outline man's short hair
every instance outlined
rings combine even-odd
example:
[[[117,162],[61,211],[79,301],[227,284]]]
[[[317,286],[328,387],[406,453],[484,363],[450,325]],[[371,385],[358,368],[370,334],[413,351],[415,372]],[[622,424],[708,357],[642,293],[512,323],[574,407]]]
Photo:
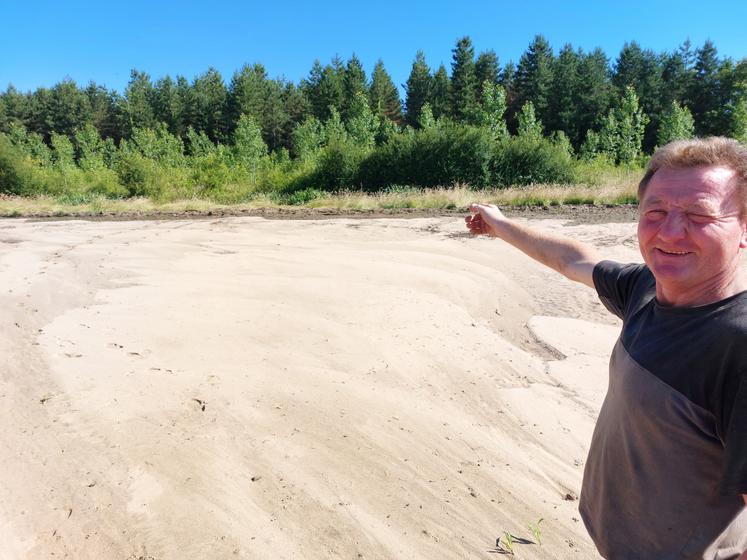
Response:
[[[741,202],[742,216],[747,218],[747,148],[736,140],[723,137],[708,137],[706,138],[674,141],[656,150],[648,164],[646,172],[639,184],[638,191],[639,200],[641,200],[652,177],[660,168],[687,168],[703,166],[722,166],[731,169],[736,173],[737,187]]]

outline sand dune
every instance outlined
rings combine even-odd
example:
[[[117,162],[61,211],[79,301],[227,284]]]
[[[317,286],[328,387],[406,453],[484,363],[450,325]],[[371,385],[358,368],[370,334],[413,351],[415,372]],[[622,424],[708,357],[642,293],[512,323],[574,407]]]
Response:
[[[517,558],[597,558],[577,512],[577,496],[591,432],[606,386],[606,363],[618,327],[589,290],[558,277],[498,241],[464,235],[462,223],[454,218],[293,221],[235,218],[214,221],[48,222],[0,220],[1,379],[0,546],[3,558],[148,559],[221,558],[394,558],[431,559],[493,558],[498,536],[513,533]],[[612,258],[637,261],[634,224],[572,226],[558,219],[533,222],[591,242]],[[541,546],[526,526],[543,517]]]

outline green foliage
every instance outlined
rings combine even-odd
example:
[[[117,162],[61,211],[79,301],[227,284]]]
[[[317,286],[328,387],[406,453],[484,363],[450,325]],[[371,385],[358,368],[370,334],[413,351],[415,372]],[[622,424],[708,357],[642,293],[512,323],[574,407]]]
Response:
[[[52,160],[56,168],[69,168],[74,166],[74,148],[72,142],[67,136],[60,134],[52,133],[51,138],[51,142],[53,150],[52,155]]]
[[[581,151],[587,159],[598,153],[604,153],[615,163],[630,164],[641,156],[643,138],[648,118],[639,107],[638,98],[632,87],[628,86],[618,107],[610,110],[598,134],[589,132]]]
[[[377,146],[387,142],[400,133],[400,128],[393,121],[386,119],[380,119],[378,128],[375,139]]]
[[[501,85],[485,80],[482,84],[482,89],[481,100],[475,116],[475,125],[489,129],[496,139],[506,137],[508,133],[504,117],[505,112],[507,108],[505,91]]]
[[[0,133],[0,193],[18,195],[30,195],[37,191],[37,179],[34,173],[35,169],[33,164],[29,157],[25,154],[20,147],[13,144],[7,135]]]
[[[426,187],[464,183],[479,187],[490,184],[489,170],[494,140],[486,129],[447,123],[424,128],[412,134],[400,134],[385,144],[373,150],[361,163],[358,182],[365,190],[374,191],[390,185],[403,184]]]
[[[342,144],[347,141],[347,133],[345,125],[342,120],[338,111],[334,107],[330,107],[330,116],[326,121],[323,127],[324,139],[325,144],[331,144],[335,143]]]
[[[694,120],[688,108],[681,105],[673,100],[672,103],[667,111],[662,115],[657,136],[657,142],[659,146],[663,146],[674,140],[692,138],[694,134]]]
[[[418,122],[419,127],[423,129],[430,129],[436,125],[436,121],[433,115],[431,108],[430,103],[425,103],[422,108],[420,116]]]
[[[433,114],[436,119],[449,116],[450,112],[451,86],[445,66],[441,64],[433,76],[430,94],[427,100],[430,104]]]
[[[517,130],[519,137],[535,140],[542,139],[543,131],[542,123],[536,117],[533,103],[529,101],[526,102],[517,116],[518,125]]]
[[[405,86],[406,96],[405,107],[406,105],[405,122],[411,126],[416,127],[420,121],[421,111],[424,105],[428,102],[431,95],[432,79],[430,75],[430,70],[426,62],[423,51],[419,50],[416,54],[407,82]]]
[[[315,187],[326,191],[335,192],[345,188],[357,187],[357,177],[360,165],[366,154],[366,149],[351,142],[346,142],[335,140],[325,147],[320,154],[315,172],[306,181],[306,186],[302,182],[299,186]]]
[[[747,96],[737,101],[732,113],[732,136],[747,146]]]
[[[159,123],[153,128],[137,128],[133,130],[131,141],[123,141],[119,151],[124,154],[137,153],[145,158],[169,167],[181,166],[185,163],[184,152],[184,145],[181,139],[171,134],[164,123]]]
[[[527,185],[545,183],[553,184],[574,182],[574,162],[566,147],[552,142],[544,138],[528,135],[507,138],[496,145],[491,168],[492,184],[498,186]]]
[[[492,50],[481,52],[475,63],[475,73],[476,83],[480,88],[477,92],[479,102],[482,98],[482,85],[486,82],[491,85],[498,85],[499,81],[499,76],[500,70],[496,53]]]
[[[303,162],[307,162],[313,158],[321,148],[325,140],[325,132],[323,126],[316,117],[312,116],[307,118],[304,122],[297,125],[293,132],[293,155]]]
[[[514,546],[514,537],[510,532],[506,531],[500,541],[501,546],[506,550],[509,555],[515,555]]]
[[[533,104],[538,118],[545,120],[549,115],[549,96],[553,78],[553,54],[550,45],[542,35],[537,35],[521,57],[516,71],[515,84],[515,98],[512,109],[512,113],[516,113],[530,100]]]
[[[542,542],[541,538],[542,534],[540,526],[544,518],[539,518],[537,522],[533,524],[531,522],[528,526],[528,528],[534,537],[537,543],[541,546]]]
[[[327,192],[312,188],[306,188],[289,194],[286,200],[287,204],[292,205],[303,205],[320,198],[327,196]]]
[[[620,106],[616,112],[617,123],[618,127],[617,148],[617,161],[621,163],[631,163],[641,154],[643,138],[646,125],[649,119],[639,107],[638,98],[633,89],[629,86],[626,90]]]
[[[369,148],[373,146],[375,142],[375,137],[379,127],[379,119],[370,109],[367,96],[363,92],[358,92],[349,109],[349,118],[347,122],[347,130],[349,134],[349,138],[358,145],[365,148]]]
[[[363,97],[367,106],[369,103],[367,78],[361,62],[354,54],[348,62],[342,76],[343,95],[341,113],[345,121],[348,121],[356,116],[360,112],[361,96]]]
[[[206,156],[212,153],[216,150],[216,146],[204,132],[196,132],[194,128],[190,126],[187,130],[186,134],[187,142],[187,153],[193,157],[201,157]]]
[[[79,166],[83,169],[88,170],[101,169],[105,167],[105,152],[108,152],[108,158],[111,162],[113,144],[105,144],[96,128],[89,124],[76,131],[74,136],[77,159]]]
[[[382,60],[378,60],[373,71],[371,85],[369,93],[371,108],[374,114],[380,119],[388,119],[396,123],[401,123],[403,119],[401,102],[399,97],[399,93],[390,76],[386,71]]]
[[[236,129],[233,135],[233,154],[236,160],[248,170],[253,177],[256,172],[257,166],[261,158],[267,155],[267,148],[262,138],[261,130],[252,117],[245,115],[241,115]]]
[[[326,121],[331,115],[331,107],[339,112],[342,108],[344,94],[343,85],[343,77],[345,70],[340,59],[335,57],[330,65],[322,66],[318,60],[314,61],[309,77],[302,82],[301,87],[309,102],[312,114],[322,121]]]
[[[476,111],[477,85],[475,70],[474,51],[470,37],[462,37],[457,43],[452,52],[453,56],[452,63],[452,73],[449,91],[450,95],[450,115],[458,120],[468,121]]]

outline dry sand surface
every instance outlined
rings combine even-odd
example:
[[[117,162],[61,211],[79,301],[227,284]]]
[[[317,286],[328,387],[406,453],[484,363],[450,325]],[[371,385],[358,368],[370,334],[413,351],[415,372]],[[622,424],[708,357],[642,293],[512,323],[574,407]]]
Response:
[[[0,220],[0,364],[0,453],[0,554],[3,559],[69,558],[74,559],[457,559],[497,557],[496,539],[507,531],[516,536],[516,558],[597,558],[577,511],[580,482],[593,425],[606,387],[606,364],[618,327],[587,288],[570,283],[496,240],[468,237],[459,218],[288,221],[241,217],[211,220],[101,222]],[[589,241],[612,259],[638,261],[634,223],[575,225],[555,219],[532,221],[537,226]],[[543,517],[541,546],[526,526]]]

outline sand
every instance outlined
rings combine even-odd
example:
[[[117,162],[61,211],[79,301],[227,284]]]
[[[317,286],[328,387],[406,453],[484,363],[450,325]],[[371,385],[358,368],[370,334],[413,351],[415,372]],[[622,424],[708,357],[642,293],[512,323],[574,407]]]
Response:
[[[597,301],[592,290],[559,277],[497,240],[468,237],[460,219],[446,218],[287,221],[258,218],[112,222],[0,220],[0,416],[3,428],[0,438],[0,548],[4,559],[70,558],[79,559],[455,559],[496,557],[496,539],[510,531],[517,558],[598,558],[576,509],[589,441],[607,383],[606,364],[620,325]],[[634,223],[577,225],[556,218],[531,223],[590,242],[609,258],[638,261]],[[527,526],[541,518],[541,546]]]

